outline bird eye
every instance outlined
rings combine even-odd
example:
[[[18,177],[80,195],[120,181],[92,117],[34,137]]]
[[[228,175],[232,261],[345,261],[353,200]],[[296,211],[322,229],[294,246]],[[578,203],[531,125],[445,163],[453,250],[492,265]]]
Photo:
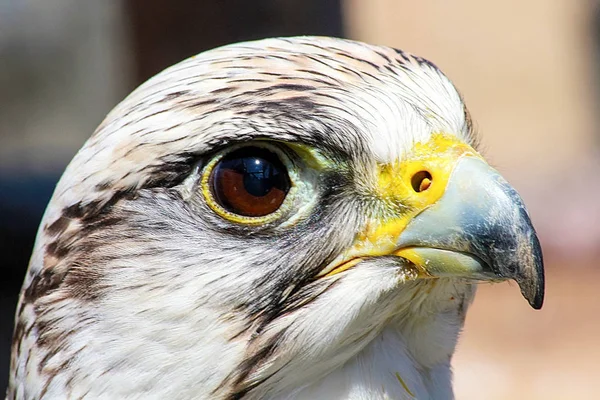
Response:
[[[277,211],[284,201],[290,189],[291,185],[287,169],[276,153],[262,147],[246,146],[228,153],[218,160],[213,166],[208,179],[208,186],[215,202],[227,212],[247,217],[263,217]]]

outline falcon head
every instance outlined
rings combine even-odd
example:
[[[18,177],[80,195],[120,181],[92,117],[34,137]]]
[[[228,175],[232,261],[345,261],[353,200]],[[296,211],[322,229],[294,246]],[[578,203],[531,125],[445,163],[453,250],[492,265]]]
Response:
[[[452,398],[450,359],[477,281],[515,280],[532,307],[541,308],[545,283],[540,245],[520,196],[478,153],[469,114],[457,90],[433,63],[399,50],[325,37],[300,37],[236,44],[203,53],[165,70],[138,88],[112,111],[71,162],[58,185],[41,225],[17,312],[8,398],[239,399],[315,399]]]

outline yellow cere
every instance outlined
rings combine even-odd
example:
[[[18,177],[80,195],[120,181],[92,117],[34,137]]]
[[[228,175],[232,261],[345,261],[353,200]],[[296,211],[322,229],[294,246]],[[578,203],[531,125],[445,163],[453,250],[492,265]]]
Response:
[[[470,146],[459,140],[455,137],[443,134],[434,134],[428,142],[415,144],[411,152],[405,155],[405,159],[397,163],[379,165],[376,193],[382,198],[399,202],[403,205],[421,210],[437,201],[443,194],[452,171],[460,158],[466,155],[480,157],[478,153]],[[431,176],[431,183],[425,191],[417,192],[413,189],[411,181],[413,176],[422,171],[427,171]]]
[[[333,275],[349,268],[347,262],[362,257],[371,257],[395,254],[398,238],[412,219],[418,214],[438,201],[444,193],[452,172],[459,160],[464,156],[481,157],[472,147],[453,136],[436,132],[426,143],[416,143],[411,151],[404,156],[402,160],[396,163],[379,165],[374,194],[384,202],[398,209],[393,217],[380,217],[369,222],[361,233],[357,235],[354,245],[324,270],[323,275]],[[418,191],[413,186],[412,177],[424,170],[431,175],[431,180],[424,185],[417,185]],[[416,254],[406,251],[404,255],[418,266],[423,264]],[[431,276],[424,269],[419,268],[420,278]]]

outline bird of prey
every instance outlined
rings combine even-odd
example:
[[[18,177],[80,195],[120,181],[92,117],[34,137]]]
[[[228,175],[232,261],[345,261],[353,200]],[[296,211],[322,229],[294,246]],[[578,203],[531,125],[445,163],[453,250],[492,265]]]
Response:
[[[520,196],[479,154],[469,112],[451,81],[431,62],[399,50],[326,37],[273,38],[210,50],[166,69],[135,90],[108,115],[67,167],[43,217],[17,309],[8,399],[451,399],[451,359],[478,281],[515,280],[529,303],[536,309],[542,306],[544,286],[543,264],[539,242]]]

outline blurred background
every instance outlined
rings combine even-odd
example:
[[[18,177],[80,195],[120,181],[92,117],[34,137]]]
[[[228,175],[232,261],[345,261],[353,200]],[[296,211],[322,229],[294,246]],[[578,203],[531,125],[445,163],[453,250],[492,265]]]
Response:
[[[600,133],[597,127],[600,81],[600,9],[594,0],[452,0],[279,0],[182,0],[177,2],[132,0],[79,1],[75,0],[0,0],[0,252],[3,256],[0,277],[0,398],[6,385],[15,304],[41,216],[64,167],[110,109],[137,85],[167,66],[207,49],[227,43],[271,36],[310,34],[340,36],[400,48],[432,60],[450,77],[463,94],[482,137],[484,154],[523,195],[541,239],[547,266],[547,298],[543,311],[532,311],[519,294],[516,285],[504,284],[482,286],[468,317],[454,362],[457,399],[597,399],[600,392],[600,297],[597,290],[600,271],[596,263],[600,250]]]

